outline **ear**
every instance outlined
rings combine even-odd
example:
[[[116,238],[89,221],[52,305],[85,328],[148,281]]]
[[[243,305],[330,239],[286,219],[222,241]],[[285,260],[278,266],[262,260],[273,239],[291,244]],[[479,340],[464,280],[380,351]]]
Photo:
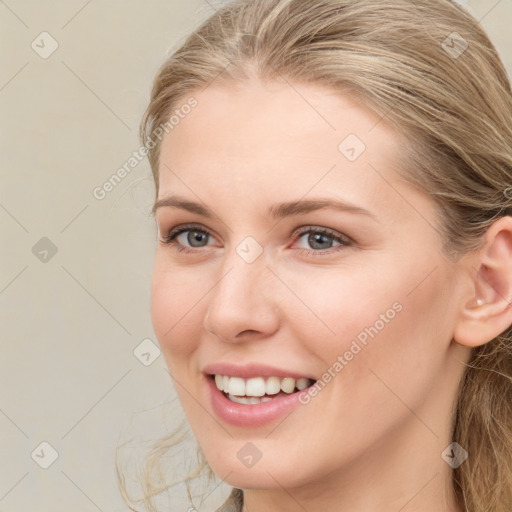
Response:
[[[463,258],[459,263],[467,266],[466,270],[471,280],[471,285],[468,292],[462,297],[461,310],[456,322],[453,337],[456,343],[470,347],[477,347],[490,341],[506,330],[512,323],[512,216],[507,216],[499,219],[487,230],[484,246],[467,259]]]

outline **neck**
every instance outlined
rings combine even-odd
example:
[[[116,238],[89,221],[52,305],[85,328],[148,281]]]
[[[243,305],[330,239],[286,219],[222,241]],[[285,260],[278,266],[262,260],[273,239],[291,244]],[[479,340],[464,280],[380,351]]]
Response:
[[[370,447],[360,460],[352,461],[339,471],[325,474],[315,482],[292,488],[281,487],[278,481],[274,489],[249,489],[244,491],[244,503],[243,512],[299,512],[317,510],[324,512],[397,512],[398,510],[420,512],[464,512],[463,508],[457,504],[453,487],[453,470],[440,455],[451,442],[450,435],[438,437],[412,416],[401,432],[388,439],[379,446]]]
[[[463,370],[457,371],[444,372],[445,378],[441,379],[427,400],[404,418],[402,423],[365,450],[363,454],[344,462],[343,466],[330,471],[324,468],[315,468],[316,479],[292,486],[285,486],[272,475],[272,468],[268,468],[267,472],[275,483],[271,488],[244,490],[244,512],[299,512],[319,510],[323,512],[430,512],[465,512],[464,507],[457,503],[453,482],[453,469],[442,455],[453,441],[454,401]],[[460,354],[456,353],[455,358],[460,360]]]

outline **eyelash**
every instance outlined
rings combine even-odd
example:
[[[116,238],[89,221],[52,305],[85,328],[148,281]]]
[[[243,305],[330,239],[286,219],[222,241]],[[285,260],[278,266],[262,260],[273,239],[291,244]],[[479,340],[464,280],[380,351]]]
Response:
[[[292,239],[300,239],[305,233],[317,233],[328,236],[341,245],[325,249],[305,249],[303,248],[297,249],[301,254],[319,256],[331,254],[349,246],[353,245],[353,241],[347,236],[330,229],[316,226],[303,226],[295,231],[289,238]],[[172,246],[177,252],[184,253],[195,253],[202,248],[191,248],[180,244],[176,239],[179,235],[185,232],[194,230],[207,235],[211,236],[210,232],[199,224],[184,224],[171,229],[167,235],[159,240],[161,243]]]

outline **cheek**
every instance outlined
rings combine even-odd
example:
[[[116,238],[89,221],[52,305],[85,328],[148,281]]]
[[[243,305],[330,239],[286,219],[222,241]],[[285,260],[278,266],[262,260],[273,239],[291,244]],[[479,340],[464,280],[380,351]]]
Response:
[[[452,317],[449,308],[449,278],[441,275],[441,270],[431,273],[436,264],[430,259],[421,262],[415,261],[414,267],[409,268],[389,262],[373,272],[371,268],[366,268],[364,274],[353,269],[321,273],[306,280],[301,278],[292,284],[300,300],[290,301],[288,316],[302,319],[299,324],[295,319],[295,337],[306,341],[309,349],[325,367],[321,371],[329,370],[336,375],[343,373],[346,379],[336,379],[339,384],[348,385],[347,379],[360,389],[368,387],[368,379],[375,380],[370,370],[394,380],[398,384],[417,381],[420,387],[422,379],[428,379],[442,364],[446,349],[450,342]]]
[[[402,309],[374,337],[369,339],[368,346],[363,352],[361,360],[364,365],[364,373],[373,383],[373,390],[360,398],[369,406],[380,398],[385,403],[395,403],[399,409],[398,398],[414,410],[419,408],[428,395],[445,379],[447,353],[450,346],[453,320],[453,315],[446,300],[442,297],[446,292],[446,284],[449,279],[443,279],[440,274],[433,274],[416,286],[422,280],[421,276],[427,276],[433,267],[429,267],[422,272],[411,272],[410,279],[406,279],[387,296],[397,299]],[[387,413],[382,409],[383,417]]]
[[[191,353],[195,349],[194,342],[199,337],[194,335],[202,327],[201,316],[206,305],[204,298],[208,290],[204,280],[199,277],[197,271],[177,271],[161,263],[157,257],[154,267],[151,289],[151,315],[154,331],[166,356],[171,353],[173,357],[181,357]]]
[[[353,268],[342,268],[319,272],[297,273],[289,278],[290,288],[294,290],[295,296],[288,298],[287,304],[289,324],[299,326],[303,334],[301,338],[306,340],[310,339],[315,347],[326,352],[339,353],[349,348],[351,340],[359,335],[359,339],[363,342],[369,335],[366,331],[376,324],[379,331],[383,330],[397,315],[397,309],[400,309],[400,293],[393,290],[393,279],[391,275],[380,272],[373,276],[367,271],[363,272]]]

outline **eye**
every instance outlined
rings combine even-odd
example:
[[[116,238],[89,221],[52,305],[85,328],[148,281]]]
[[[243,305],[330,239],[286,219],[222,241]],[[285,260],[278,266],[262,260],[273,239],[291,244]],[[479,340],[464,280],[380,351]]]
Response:
[[[305,226],[296,231],[290,238],[297,240],[296,245],[299,250],[304,251],[309,254],[328,254],[339,250],[344,247],[352,245],[352,240],[347,236],[333,230],[327,228],[311,226]],[[193,252],[198,249],[214,245],[214,239],[208,230],[199,225],[180,225],[170,230],[168,234],[160,239],[161,243],[170,245],[180,252]]]
[[[339,250],[338,247],[348,246],[352,243],[351,239],[344,235],[335,231],[325,228],[309,226],[302,228],[296,233],[291,238],[298,238],[297,245],[299,249],[317,253],[324,252],[334,252],[327,250],[332,249]]]
[[[202,227],[197,225],[182,225],[174,228],[164,237],[160,241],[165,244],[173,245],[178,251],[186,251],[190,249],[202,248],[211,245],[212,237],[208,231]]]

